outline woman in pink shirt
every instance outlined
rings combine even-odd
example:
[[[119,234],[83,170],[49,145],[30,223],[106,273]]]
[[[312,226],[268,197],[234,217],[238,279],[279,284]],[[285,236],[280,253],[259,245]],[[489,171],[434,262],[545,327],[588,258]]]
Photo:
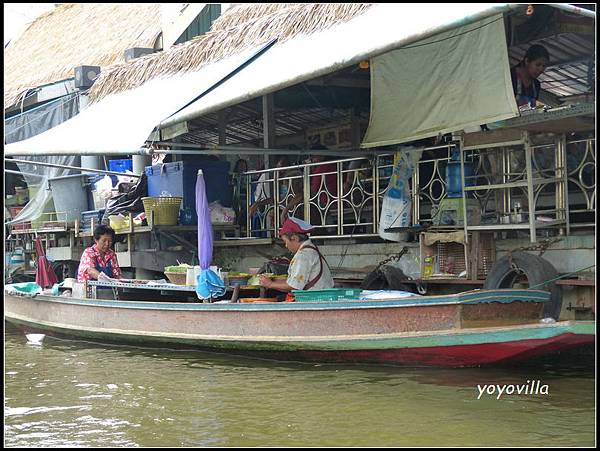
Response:
[[[121,271],[117,259],[116,254],[111,248],[115,238],[115,232],[111,227],[104,225],[98,225],[94,231],[94,245],[84,250],[78,270],[77,277],[78,282],[83,282],[91,279],[102,280],[106,280],[110,278],[121,279]]]

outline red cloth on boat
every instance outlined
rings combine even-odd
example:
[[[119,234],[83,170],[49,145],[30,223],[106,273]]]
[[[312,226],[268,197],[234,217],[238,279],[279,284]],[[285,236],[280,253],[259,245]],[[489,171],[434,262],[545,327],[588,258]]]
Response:
[[[36,251],[38,256],[35,281],[40,287],[45,288],[49,288],[59,281],[55,272],[50,263],[47,259],[45,253],[42,243],[40,238],[36,238],[35,245]]]

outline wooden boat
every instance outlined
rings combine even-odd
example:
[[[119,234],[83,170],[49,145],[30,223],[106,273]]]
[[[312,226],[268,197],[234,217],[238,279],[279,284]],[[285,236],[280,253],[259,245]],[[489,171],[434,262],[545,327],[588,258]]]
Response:
[[[495,290],[477,290],[451,295],[415,297],[375,301],[355,300],[284,303],[196,303],[132,301],[73,298],[40,294],[30,297],[5,293],[5,320],[30,332],[100,342],[171,348],[193,348],[279,359],[330,362],[368,362],[459,367],[497,364],[527,359],[595,341],[595,321],[541,322],[543,306],[550,298],[549,292],[526,289],[499,289]]]

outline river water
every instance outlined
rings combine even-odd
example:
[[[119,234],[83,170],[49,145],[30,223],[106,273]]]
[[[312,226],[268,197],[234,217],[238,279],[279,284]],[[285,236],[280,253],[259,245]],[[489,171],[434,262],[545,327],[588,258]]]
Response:
[[[41,346],[28,344],[24,335],[6,324],[5,337],[5,446],[43,447],[92,446],[96,447],[261,446],[311,447],[322,446],[593,446],[595,442],[595,357],[578,355],[540,361],[518,367],[497,369],[435,369],[389,366],[314,364],[269,361],[209,353],[111,346],[46,338]],[[521,388],[522,395],[482,391],[484,384]],[[538,394],[524,394],[534,384]]]

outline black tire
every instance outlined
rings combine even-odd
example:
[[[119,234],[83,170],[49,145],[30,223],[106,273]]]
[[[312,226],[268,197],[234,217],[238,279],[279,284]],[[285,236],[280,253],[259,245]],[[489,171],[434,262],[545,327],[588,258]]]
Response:
[[[367,290],[380,290],[384,289],[395,290],[400,290],[414,293],[415,289],[413,286],[399,282],[408,278],[401,269],[388,265],[386,265],[368,274],[363,280],[360,287]]]
[[[544,308],[544,317],[551,317],[558,321],[560,315],[562,304],[562,290],[560,286],[556,285],[555,281],[541,286],[537,286],[538,285],[560,276],[553,265],[546,260],[538,256],[524,252],[512,252],[512,261],[527,277],[529,286],[536,286],[536,289],[548,291],[551,293],[551,301],[547,302]],[[513,287],[519,275],[510,264],[510,259],[508,255],[499,259],[491,269],[484,283],[484,289],[488,289],[509,288]]]
[[[377,290],[387,288],[387,281],[383,275],[380,270],[375,270],[368,274],[363,280],[360,286],[361,289],[368,290]]]

